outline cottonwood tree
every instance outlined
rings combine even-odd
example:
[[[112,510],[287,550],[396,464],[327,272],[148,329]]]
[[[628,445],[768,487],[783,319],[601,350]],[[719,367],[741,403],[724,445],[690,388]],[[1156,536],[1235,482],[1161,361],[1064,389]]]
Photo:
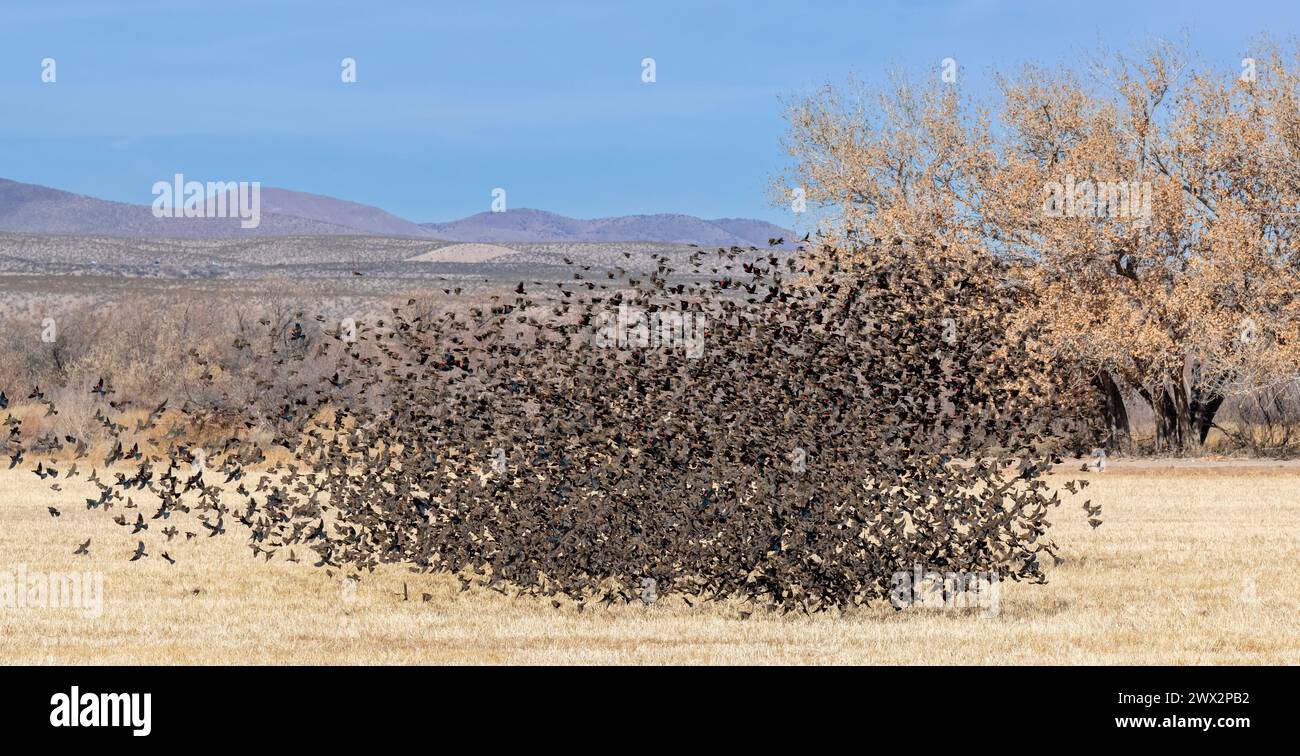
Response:
[[[972,101],[946,82],[920,88],[897,83],[882,95],[824,89],[789,109],[791,171],[779,181],[782,188],[798,187],[826,216],[825,233],[839,237],[927,239],[942,247],[990,250],[1007,263],[1008,285],[1024,288],[1025,349],[1053,354],[1056,365],[1091,383],[1103,399],[1113,443],[1129,434],[1123,394],[1139,395],[1155,413],[1158,446],[1180,452],[1203,444],[1226,397],[1293,380],[1300,360],[1295,234],[1300,218],[1300,105],[1300,64],[1269,46],[1254,62],[1251,77],[1232,71],[1194,71],[1178,48],[1163,45],[1138,58],[1120,56],[1082,72],[1031,67],[998,81],[999,98],[990,104]]]

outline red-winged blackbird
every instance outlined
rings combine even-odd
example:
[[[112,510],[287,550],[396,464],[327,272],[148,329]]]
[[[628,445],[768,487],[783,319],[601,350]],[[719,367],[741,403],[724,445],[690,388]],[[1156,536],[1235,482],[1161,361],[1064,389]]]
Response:
[[[1014,299],[990,254],[942,260],[902,244],[883,244],[840,257],[818,251],[692,250],[683,269],[664,251],[607,271],[600,288],[576,273],[510,304],[509,283],[477,302],[432,313],[409,299],[347,341],[338,334],[285,349],[285,333],[264,317],[267,338],[243,338],[239,352],[258,382],[251,401],[211,384],[221,400],[172,408],[113,400],[94,417],[112,443],[91,508],[136,508],[130,494],[148,492],[158,503],[151,519],[196,518],[210,537],[231,533],[247,538],[254,557],[299,562],[293,546],[312,552],[315,566],[361,574],[387,562],[457,575],[463,592],[478,584],[497,591],[568,597],[573,607],[643,600],[644,585],[697,602],[733,596],[783,611],[816,611],[888,599],[891,576],[917,566],[1041,581],[1041,553],[1055,557],[1045,513],[1059,502],[1042,478],[1053,462],[1049,430],[1077,421],[1051,400],[1060,387],[1015,363]],[[23,461],[24,446],[11,425],[11,467]],[[166,412],[169,430],[159,438],[139,439]],[[114,520],[138,533],[149,527],[139,511],[133,524],[119,513]],[[288,342],[308,341],[300,321],[289,320]],[[128,428],[123,412],[151,409],[148,418]],[[960,340],[945,339],[945,321],[963,324]],[[113,392],[102,379],[91,392],[100,401]],[[244,418],[221,413],[221,407],[247,407]],[[46,459],[35,467],[41,477],[55,474]],[[149,556],[141,540],[131,561]],[[209,451],[200,465],[190,449]]]

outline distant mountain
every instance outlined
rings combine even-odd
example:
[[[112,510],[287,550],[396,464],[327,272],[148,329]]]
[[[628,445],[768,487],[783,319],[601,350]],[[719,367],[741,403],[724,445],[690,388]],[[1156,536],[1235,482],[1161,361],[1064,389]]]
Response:
[[[622,242],[637,241],[699,244],[703,246],[755,246],[766,247],[770,238],[792,239],[792,232],[765,221],[733,218],[707,220],[688,215],[670,214],[639,215],[581,220],[535,209],[517,209],[503,212],[485,212],[450,222],[420,224],[438,238],[466,242]]]
[[[766,246],[769,237],[791,238],[791,232],[760,220],[730,218],[710,220],[679,214],[638,215],[581,220],[530,208],[498,213],[487,212],[444,223],[416,224],[375,207],[326,196],[269,187],[261,188],[261,212],[259,228],[242,229],[238,218],[154,218],[150,206],[113,202],[42,186],[0,179],[0,232],[190,239],[215,239],[260,236],[356,235],[439,239],[462,242],[524,243],[531,242],[643,242],[694,243],[703,246]]]
[[[779,228],[773,224],[760,220],[741,218],[725,218],[707,221],[739,238],[752,239],[759,246],[766,246],[769,239],[774,238],[784,238],[788,246],[795,243],[792,230]]]
[[[432,233],[418,225],[375,207],[321,195],[264,187],[261,191],[262,215],[287,216],[344,227],[354,233],[359,232],[371,235],[401,237],[433,237]]]
[[[113,202],[41,186],[0,179],[0,231],[27,233],[201,239],[247,236],[326,235],[366,233],[339,224],[267,212],[267,190],[263,190],[263,209],[259,228],[241,229],[239,218],[155,218],[149,206]]]
[[[487,212],[444,223],[425,223],[419,224],[436,237],[452,241],[477,242],[528,242],[571,241],[582,231],[582,222],[556,214],[532,209],[520,209],[499,213]]]

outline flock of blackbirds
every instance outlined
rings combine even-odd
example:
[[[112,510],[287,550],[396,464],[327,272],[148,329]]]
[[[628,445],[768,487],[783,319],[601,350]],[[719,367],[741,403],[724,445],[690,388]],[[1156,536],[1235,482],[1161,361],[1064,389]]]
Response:
[[[680,596],[689,603],[738,597],[781,611],[812,612],[888,599],[893,575],[921,567],[1043,582],[1042,556],[1057,556],[1046,516],[1061,500],[1042,478],[1059,455],[1063,424],[1080,423],[1048,371],[1027,366],[1011,316],[1016,293],[1001,283],[992,260],[878,243],[851,258],[822,251],[696,250],[678,270],[666,254],[641,273],[572,264],[572,280],[556,285],[530,281],[483,300],[431,311],[411,301],[350,330],[299,315],[289,327],[264,321],[265,333],[236,335],[234,344],[262,399],[234,413],[241,400],[137,406],[102,379],[93,389],[106,444],[54,433],[23,442],[17,418],[7,418],[10,468],[35,459],[34,474],[54,487],[88,468],[99,494],[83,499],[87,509],[105,511],[140,541],[130,559],[172,559],[165,544],[231,533],[246,539],[254,557],[288,559],[356,576],[387,562],[458,575],[463,591],[473,585],[569,600],[578,607]],[[688,356],[678,343],[599,342],[592,333],[618,311],[690,316],[705,324],[703,352]],[[231,368],[193,353],[208,375]],[[26,398],[58,411],[38,388]],[[90,539],[73,553],[89,554]]]

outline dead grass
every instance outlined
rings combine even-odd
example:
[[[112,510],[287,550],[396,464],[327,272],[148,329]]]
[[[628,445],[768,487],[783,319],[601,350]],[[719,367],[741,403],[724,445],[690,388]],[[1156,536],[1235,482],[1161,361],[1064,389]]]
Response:
[[[445,663],[576,664],[1291,664],[1300,663],[1300,589],[1291,574],[1300,557],[1300,468],[1203,463],[1171,469],[1117,464],[1105,474],[1090,474],[1089,496],[1104,506],[1106,523],[1094,532],[1074,503],[1061,507],[1053,533],[1068,561],[1051,569],[1050,585],[1003,584],[998,616],[981,616],[980,611],[866,609],[838,616],[780,617],[758,612],[743,621],[735,604],[690,608],[676,600],[614,609],[554,610],[544,599],[512,598],[479,588],[461,594],[452,578],[413,575],[396,568],[378,571],[353,589],[307,564],[255,561],[235,537],[163,545],[151,528],[147,544],[153,557],[132,564],[125,560],[137,541],[102,513],[81,509],[76,491],[54,494],[29,472],[0,474],[0,571],[103,571],[104,613],[93,619],[76,609],[0,608],[0,662],[36,664],[441,664]],[[70,554],[85,537],[93,538],[90,558]],[[179,561],[172,567],[155,556],[164,547]],[[53,520],[45,506],[61,507],[64,516]],[[401,600],[404,581],[412,601]]]

